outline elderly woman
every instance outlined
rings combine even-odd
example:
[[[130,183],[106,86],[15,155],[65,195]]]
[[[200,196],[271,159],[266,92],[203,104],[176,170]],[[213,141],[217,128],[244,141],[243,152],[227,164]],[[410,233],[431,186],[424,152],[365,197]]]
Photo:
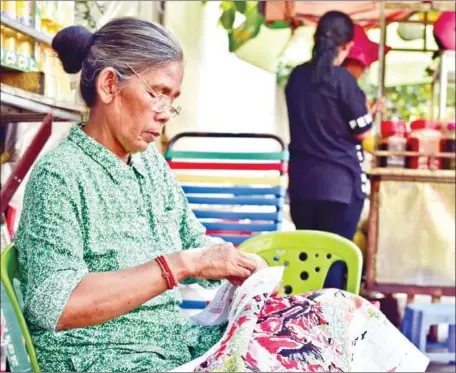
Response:
[[[224,278],[237,285],[266,264],[260,258],[241,253],[231,245],[205,235],[205,230],[192,213],[181,189],[161,156],[152,144],[168,121],[180,112],[173,102],[179,96],[183,75],[183,53],[177,41],[164,29],[156,24],[132,18],[121,18],[109,22],[94,34],[82,27],[72,26],[59,32],[52,44],[68,74],[81,71],[80,88],[82,97],[91,110],[87,123],[77,123],[59,147],[43,156],[34,168],[26,189],[23,213],[16,238],[25,304],[25,316],[31,331],[41,369],[45,371],[165,371],[173,369],[203,354],[224,335],[226,324],[209,327],[197,326],[180,312],[178,282],[208,285]],[[367,310],[372,308],[358,297],[333,290],[326,291],[293,298],[269,297],[270,307],[263,307],[257,323],[273,318],[284,322],[282,331],[266,327],[252,332],[252,341],[277,349],[268,351],[292,371],[350,369],[351,344],[356,335],[335,330],[338,324],[352,325],[351,318],[362,303]],[[280,351],[276,340],[284,342],[292,336],[301,348],[293,353]],[[245,369],[260,369],[256,351],[249,351]],[[284,319],[314,326],[291,333]],[[297,304],[312,312],[289,314],[281,313]],[[330,327],[328,320],[340,320]],[[225,347],[231,334],[225,334]]]

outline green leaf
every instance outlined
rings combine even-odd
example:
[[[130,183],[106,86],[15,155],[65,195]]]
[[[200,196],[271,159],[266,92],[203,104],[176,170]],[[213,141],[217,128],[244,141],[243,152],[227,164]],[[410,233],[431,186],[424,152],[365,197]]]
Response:
[[[245,1],[234,1],[234,3],[236,10],[243,14],[246,12],[247,6],[247,2]]]
[[[234,29],[229,33],[229,48],[230,52],[234,52],[247,42],[249,40],[257,36],[260,31],[261,26],[264,22],[264,17],[255,10],[251,10],[246,13],[246,19],[241,25]]]
[[[219,20],[223,27],[227,30],[231,30],[233,26],[235,19],[236,12],[234,8],[231,8],[223,12]]]
[[[202,0],[201,3],[204,7],[207,3],[209,1],[207,0]]]
[[[220,7],[222,10],[223,11],[227,11],[234,8],[234,4],[233,1],[222,1]]]
[[[259,1],[246,1],[246,3],[247,11],[248,11],[253,9],[258,10],[258,5]]]

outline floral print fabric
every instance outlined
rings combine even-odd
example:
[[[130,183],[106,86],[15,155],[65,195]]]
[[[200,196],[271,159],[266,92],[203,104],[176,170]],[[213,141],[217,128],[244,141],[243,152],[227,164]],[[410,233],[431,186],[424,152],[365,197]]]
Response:
[[[409,342],[386,318],[377,308],[358,296],[334,289],[328,289],[297,296],[281,297],[270,297],[266,294],[254,296],[239,315],[235,322],[231,324],[224,336],[219,347],[195,367],[193,371],[218,372],[280,372],[337,372],[360,371],[368,372],[425,371],[429,360]]]

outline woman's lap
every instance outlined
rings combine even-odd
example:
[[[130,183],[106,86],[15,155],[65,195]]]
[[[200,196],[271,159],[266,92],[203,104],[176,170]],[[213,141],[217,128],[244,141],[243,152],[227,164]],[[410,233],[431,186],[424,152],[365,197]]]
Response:
[[[236,321],[227,328],[223,325],[211,327],[191,326],[187,332],[192,334],[193,346],[189,346],[190,353],[194,358],[201,357],[178,368],[174,368],[186,362],[180,358],[172,362],[159,354],[144,351],[136,352],[113,348],[107,351],[98,359],[80,361],[76,371],[105,371],[109,366],[111,371],[194,371],[299,371],[390,371],[396,367],[405,356],[400,355],[404,349],[401,343],[404,338],[394,326],[374,307],[370,303],[358,296],[335,289],[326,289],[296,296],[282,297],[271,297],[266,294],[253,297],[238,314]],[[420,360],[419,367],[423,365],[420,354],[415,359]],[[397,351],[393,351],[395,342]]]
[[[349,350],[350,341],[347,337],[345,319],[354,309],[353,302],[347,300],[344,293],[331,289],[320,293],[314,292],[309,294],[289,297],[272,297],[267,300],[259,316],[249,349],[246,361],[251,371],[264,371],[272,361],[287,370],[308,371],[331,371],[338,370],[345,371],[349,364],[348,355],[340,352]]]
[[[412,346],[407,346],[408,342],[392,324],[374,307],[370,303],[358,296],[335,289],[326,289],[302,295],[289,297],[268,297],[256,311],[254,305],[241,315],[242,320],[231,327],[221,340],[221,344],[202,361],[198,361],[194,368],[199,371],[300,371],[394,371],[406,357],[406,352],[414,354],[416,362],[412,369],[425,369],[425,358]],[[412,364],[410,359],[407,364]]]

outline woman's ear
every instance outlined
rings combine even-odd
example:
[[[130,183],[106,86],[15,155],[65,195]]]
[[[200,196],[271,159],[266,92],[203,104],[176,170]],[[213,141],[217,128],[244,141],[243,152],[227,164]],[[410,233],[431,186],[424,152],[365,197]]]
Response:
[[[108,104],[113,100],[115,96],[118,91],[118,79],[117,75],[115,71],[112,67],[107,67],[101,71],[99,75],[96,80],[96,86],[97,94],[99,98],[103,103]]]
[[[347,53],[350,51],[354,44],[354,43],[355,42],[351,41],[347,43],[346,43],[341,46],[341,50]]]

